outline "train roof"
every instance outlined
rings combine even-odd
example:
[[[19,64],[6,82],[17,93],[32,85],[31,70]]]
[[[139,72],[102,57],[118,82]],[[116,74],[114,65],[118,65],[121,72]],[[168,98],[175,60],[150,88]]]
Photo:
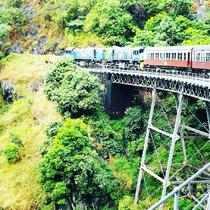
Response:
[[[206,51],[210,51],[210,45],[201,45],[199,46],[194,46],[194,50],[197,51],[204,51],[202,50]]]
[[[193,46],[162,46],[160,47],[147,47],[146,46],[145,51],[178,51],[182,50],[189,51],[193,49]]]

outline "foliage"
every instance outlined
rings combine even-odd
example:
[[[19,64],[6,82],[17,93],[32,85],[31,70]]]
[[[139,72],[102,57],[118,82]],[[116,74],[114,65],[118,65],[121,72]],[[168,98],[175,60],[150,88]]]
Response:
[[[58,105],[58,109],[63,115],[68,116],[74,116],[72,117],[80,116],[84,114],[91,114],[95,111],[100,107],[101,103],[100,92],[104,89],[100,83],[98,78],[83,70],[77,69],[69,59],[70,58],[65,59],[60,61],[54,66],[52,70],[47,76],[45,82],[45,92],[47,96],[50,100],[56,101]]]
[[[53,121],[55,122],[50,122],[50,123],[46,131],[47,138],[48,137],[50,138],[56,136],[59,130],[62,126],[62,122],[58,121]]]
[[[44,63],[41,55],[17,54],[12,54],[1,60],[1,70],[0,79],[11,84],[15,84],[15,91],[24,97],[11,104],[7,104],[0,96],[0,123],[1,127],[0,144],[0,157],[0,165],[4,167],[0,167],[0,186],[2,186],[0,190],[0,206],[6,209],[26,209],[30,206],[31,209],[42,209],[43,205],[47,203],[46,196],[39,182],[39,175],[38,166],[41,160],[41,157],[38,152],[39,147],[43,142],[45,138],[45,131],[48,125],[52,121],[60,121],[60,116],[56,111],[55,105],[47,100],[43,92],[42,88],[35,92],[33,91],[33,87],[37,87],[37,84],[41,84],[44,79],[44,76],[50,68],[50,65]],[[11,134],[16,135],[21,140],[24,147],[20,146],[19,148],[21,161],[20,161],[15,164],[7,164],[7,160],[4,153],[7,145],[11,143]]]
[[[9,164],[10,162],[10,164],[18,162],[20,159],[20,151],[19,146],[13,143],[9,144],[8,144],[4,151],[4,154]]]
[[[178,15],[172,16],[165,13],[160,13],[155,16],[153,16],[146,22],[145,26],[145,30],[137,30],[136,36],[134,38],[134,45],[141,45],[145,46],[149,45],[151,46],[158,45],[162,46],[167,45],[177,45],[189,43],[190,40],[194,41],[194,44],[208,44],[209,38],[208,26],[205,23],[193,20],[187,18],[182,15]]]
[[[134,198],[130,196],[125,196],[124,198],[119,201],[119,205],[118,210],[137,210],[139,209],[137,205],[134,204]]]
[[[123,139],[123,135],[122,130],[117,130],[114,126],[115,122],[110,120],[106,114],[100,113],[97,119],[92,119],[88,120],[88,125],[91,127],[92,131],[92,137],[95,139],[96,145],[97,154],[105,159],[110,159],[118,154],[123,154],[125,151]]]
[[[134,156],[132,155],[137,155],[143,150],[143,146],[144,140],[142,137],[142,135],[145,131],[146,127],[145,128],[146,116],[145,110],[147,110],[142,106],[143,107],[139,107],[135,106],[137,107],[132,107],[127,109],[126,112],[125,116],[123,120],[125,129],[124,130],[124,136],[126,144],[126,151],[127,151],[129,155]]]
[[[19,29],[23,26],[24,26],[26,20],[24,12],[20,9],[16,8],[10,8],[9,10],[8,8],[9,19],[10,19],[9,23],[16,31],[16,28]]]
[[[135,190],[136,183],[136,179],[138,172],[139,161],[140,161],[138,156],[131,158],[124,156],[121,155],[121,156],[118,155],[113,158],[110,163],[111,168],[116,179],[118,180],[120,189],[121,199],[124,195],[128,195],[131,193]]]
[[[109,168],[101,159],[99,159],[94,149],[94,145],[87,127],[81,120],[72,120],[68,119],[58,133],[53,142],[52,146],[48,151],[43,160],[40,166],[41,178],[41,182],[45,190],[48,194],[51,200],[55,203],[62,204],[66,203],[75,208],[79,201],[81,202],[89,208],[92,206],[103,207],[109,201],[110,205],[115,195],[114,191],[116,184]]]
[[[53,137],[55,137],[58,133],[59,130],[62,126],[62,122],[58,121],[52,121],[54,122],[50,122],[46,130],[46,138],[42,145],[40,146],[39,150],[42,156],[44,156],[52,145],[52,141]]]
[[[20,137],[13,133],[11,133],[10,136],[11,142],[19,147],[23,146],[22,139],[21,141]]]
[[[23,1],[24,0],[8,0],[8,5],[11,7],[15,7],[19,8],[21,5]]]
[[[108,45],[124,45],[128,40],[129,42],[129,38],[133,36],[133,23],[132,16],[125,11],[121,8],[115,2],[107,4],[106,0],[105,2],[100,2],[94,6],[94,7],[89,14],[88,14],[84,24],[85,24],[85,30],[87,31],[91,31],[99,35],[99,36],[103,36],[104,40],[104,43]]]
[[[141,46],[154,46],[155,42],[154,37],[155,36],[154,32],[145,30],[139,30],[136,34],[134,38],[134,45]]]

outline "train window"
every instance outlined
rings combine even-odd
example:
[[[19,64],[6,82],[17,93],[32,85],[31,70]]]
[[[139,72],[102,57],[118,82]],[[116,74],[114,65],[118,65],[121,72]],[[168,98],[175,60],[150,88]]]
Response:
[[[176,53],[172,53],[172,60],[176,60]]]
[[[170,60],[170,53],[166,53],[166,60]]]
[[[210,52],[208,53],[206,53],[206,62],[210,62]]]
[[[137,49],[136,51],[135,49],[134,54],[134,55],[138,55],[139,54]]]
[[[164,60],[164,58],[163,53],[160,53],[160,60]]]
[[[183,53],[183,60],[187,60],[186,57],[187,59],[186,54],[186,53]]]
[[[96,58],[97,54],[96,50],[94,48],[94,58]]]
[[[178,53],[178,60],[182,60],[182,53]]]
[[[159,60],[159,53],[155,53],[155,59],[158,60]]]
[[[154,60],[154,53],[151,53],[151,60]]]
[[[201,59],[201,53],[196,53],[196,61],[200,61]]]
[[[205,53],[203,52],[201,53],[202,57],[201,55],[201,61],[205,61]]]

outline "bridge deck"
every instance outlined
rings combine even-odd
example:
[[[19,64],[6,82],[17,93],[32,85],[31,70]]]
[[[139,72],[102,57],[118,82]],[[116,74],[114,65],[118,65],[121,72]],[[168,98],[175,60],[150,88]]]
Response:
[[[174,92],[179,92],[183,90],[183,94],[203,100],[210,101],[210,78],[205,75],[201,75],[193,73],[181,71],[176,71],[168,70],[170,71],[160,70],[149,70],[145,71],[129,70],[125,70],[101,68],[84,68],[96,74],[105,76],[110,75],[111,79],[109,80],[113,83],[145,87],[152,88],[155,86],[159,89]]]
[[[186,83],[188,83],[204,87],[208,87],[210,90],[210,78],[205,78],[205,76],[192,73],[185,73],[181,74],[181,72],[177,73],[167,73],[155,71],[145,71],[127,70],[114,70],[103,68],[101,69],[88,69],[92,72],[101,73],[101,72],[105,73],[118,74],[130,75],[135,76],[140,76],[156,78],[169,80],[178,81]]]

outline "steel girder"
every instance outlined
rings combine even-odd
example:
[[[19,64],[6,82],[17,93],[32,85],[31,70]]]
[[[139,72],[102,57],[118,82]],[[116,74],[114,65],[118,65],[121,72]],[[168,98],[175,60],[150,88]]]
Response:
[[[202,86],[185,82],[183,82],[176,80],[160,78],[143,76],[137,75],[133,75],[118,73],[108,73],[104,72],[106,73],[95,73],[95,74],[103,76],[107,74],[110,74],[110,79],[112,83],[116,83],[121,84],[136,86],[149,88],[153,88],[156,87],[156,89],[166,91],[180,93],[182,89],[183,90],[183,94],[189,96],[210,102],[210,91],[209,87]]]

